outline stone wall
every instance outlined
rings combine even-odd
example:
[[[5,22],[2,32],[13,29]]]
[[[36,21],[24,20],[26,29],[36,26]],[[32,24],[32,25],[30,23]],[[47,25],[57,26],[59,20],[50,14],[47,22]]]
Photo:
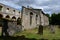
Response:
[[[39,14],[38,13],[40,12],[33,9],[25,8],[23,8],[22,13],[23,11],[22,16],[22,25],[23,25],[25,29],[32,29],[37,27],[40,23],[39,20],[40,22]],[[30,19],[30,14],[31,13],[33,13],[32,18],[33,19]],[[36,15],[38,15],[37,20],[36,19]],[[30,20],[33,22],[30,24]]]
[[[21,17],[21,12],[18,10],[9,6],[5,5],[0,3],[0,6],[2,6],[2,10],[0,10],[0,14],[4,15],[3,16],[4,19],[6,16],[7,15],[9,15],[11,19],[14,15],[15,16],[17,20],[18,17]]]
[[[14,35],[15,33],[23,31],[22,30],[22,26],[21,25],[17,25],[17,22],[15,21],[11,22],[10,20],[8,23],[8,30],[7,30],[10,36]]]
[[[44,25],[47,26],[49,25],[49,18],[48,17],[44,15]]]
[[[22,7],[22,24],[24,27],[24,29],[32,29],[38,27],[39,25],[46,26],[44,25],[49,25],[48,17],[43,13],[41,9],[36,9],[30,8]],[[30,19],[31,21],[30,17],[30,13],[33,13],[32,18],[32,22],[30,26]],[[37,21],[36,19],[36,15],[38,15],[37,17]]]

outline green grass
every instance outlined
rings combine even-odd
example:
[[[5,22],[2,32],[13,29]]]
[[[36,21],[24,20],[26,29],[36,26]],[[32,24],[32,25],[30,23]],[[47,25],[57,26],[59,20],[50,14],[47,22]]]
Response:
[[[15,34],[14,36],[19,36],[23,35],[27,38],[33,38],[38,39],[42,38],[42,35],[37,34],[37,29],[33,29],[35,30],[30,30],[24,31],[20,33]]]
[[[22,36],[23,35],[27,38],[32,39],[30,38],[41,39],[42,38],[51,40],[54,39],[60,39],[60,28],[59,30],[56,26],[55,30],[55,34],[52,34],[50,30],[51,29],[47,29],[49,28],[43,30],[43,35],[41,35],[37,34],[38,30],[38,29],[26,30],[22,32],[17,32],[19,33],[14,34],[14,37],[18,36]]]
[[[25,35],[25,37],[30,38],[41,39],[42,38],[51,40],[54,39],[60,39],[60,28],[59,30],[56,26],[55,30],[55,34],[51,33],[50,29],[44,29],[43,31],[43,35],[41,35],[37,34],[38,29],[37,31],[37,29],[24,31],[22,33],[18,33],[14,36],[20,35],[18,36]]]
[[[60,28],[59,30],[56,26],[55,30],[55,34],[52,34],[50,30],[51,29],[47,29],[43,31],[44,33],[43,34],[43,38],[47,39],[51,39],[49,40],[54,39],[60,39]]]

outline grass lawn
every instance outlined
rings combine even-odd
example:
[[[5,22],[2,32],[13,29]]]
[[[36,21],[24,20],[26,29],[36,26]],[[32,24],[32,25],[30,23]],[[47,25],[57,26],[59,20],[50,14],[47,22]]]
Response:
[[[26,30],[20,33],[15,34],[14,36],[20,36],[25,35],[26,38],[32,38],[39,39],[43,38],[43,36],[36,33],[39,31],[36,29],[32,29],[34,30],[27,30],[26,32]]]
[[[48,40],[57,39],[55,40],[60,39],[60,28],[59,30],[56,26],[55,30],[55,34],[52,34],[50,31],[50,29],[44,29],[43,31],[43,35],[41,35],[37,34],[38,30],[39,29],[28,30],[22,31],[24,32],[19,32],[15,34],[14,33],[14,37],[18,36],[22,36],[23,34],[26,38],[33,39],[31,38],[38,39],[43,39],[41,38],[46,39],[50,39]]]
[[[32,38],[39,39],[43,38],[44,39],[50,39],[48,40],[57,39],[55,40],[60,39],[60,28],[59,30],[56,26],[55,30],[55,34],[52,34],[50,30],[51,29],[44,29],[43,31],[43,35],[41,35],[37,34],[38,29],[37,31],[37,29],[24,31],[22,33],[18,33],[14,36],[18,35],[20,36],[23,35],[24,35],[28,38]]]
[[[56,27],[55,30],[55,34],[52,34],[50,30],[51,29],[47,29],[43,31],[44,33],[43,34],[43,38],[47,39],[51,39],[49,40],[54,39],[60,39],[60,29]]]

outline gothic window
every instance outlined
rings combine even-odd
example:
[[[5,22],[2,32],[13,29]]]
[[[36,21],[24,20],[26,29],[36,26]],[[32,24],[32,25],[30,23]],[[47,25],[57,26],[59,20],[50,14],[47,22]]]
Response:
[[[3,6],[0,5],[0,11],[1,11]]]
[[[37,21],[38,15],[36,15],[36,23],[37,25]]]
[[[30,12],[30,26],[32,23],[32,18],[33,14],[34,13]]]

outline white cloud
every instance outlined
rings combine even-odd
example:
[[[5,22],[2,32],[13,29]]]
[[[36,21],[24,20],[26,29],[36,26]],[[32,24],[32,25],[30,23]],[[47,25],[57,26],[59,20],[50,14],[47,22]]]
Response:
[[[10,6],[16,7],[17,9],[19,9],[19,7],[21,7],[23,5],[23,6],[27,6],[28,5],[34,8],[37,8],[37,9],[43,9],[43,10],[45,13],[50,13],[50,14],[54,12],[60,12],[60,0],[0,0],[0,1],[6,1],[2,3],[6,3],[6,4],[8,3]],[[8,2],[6,3],[6,2]],[[19,6],[18,6],[19,5]]]

